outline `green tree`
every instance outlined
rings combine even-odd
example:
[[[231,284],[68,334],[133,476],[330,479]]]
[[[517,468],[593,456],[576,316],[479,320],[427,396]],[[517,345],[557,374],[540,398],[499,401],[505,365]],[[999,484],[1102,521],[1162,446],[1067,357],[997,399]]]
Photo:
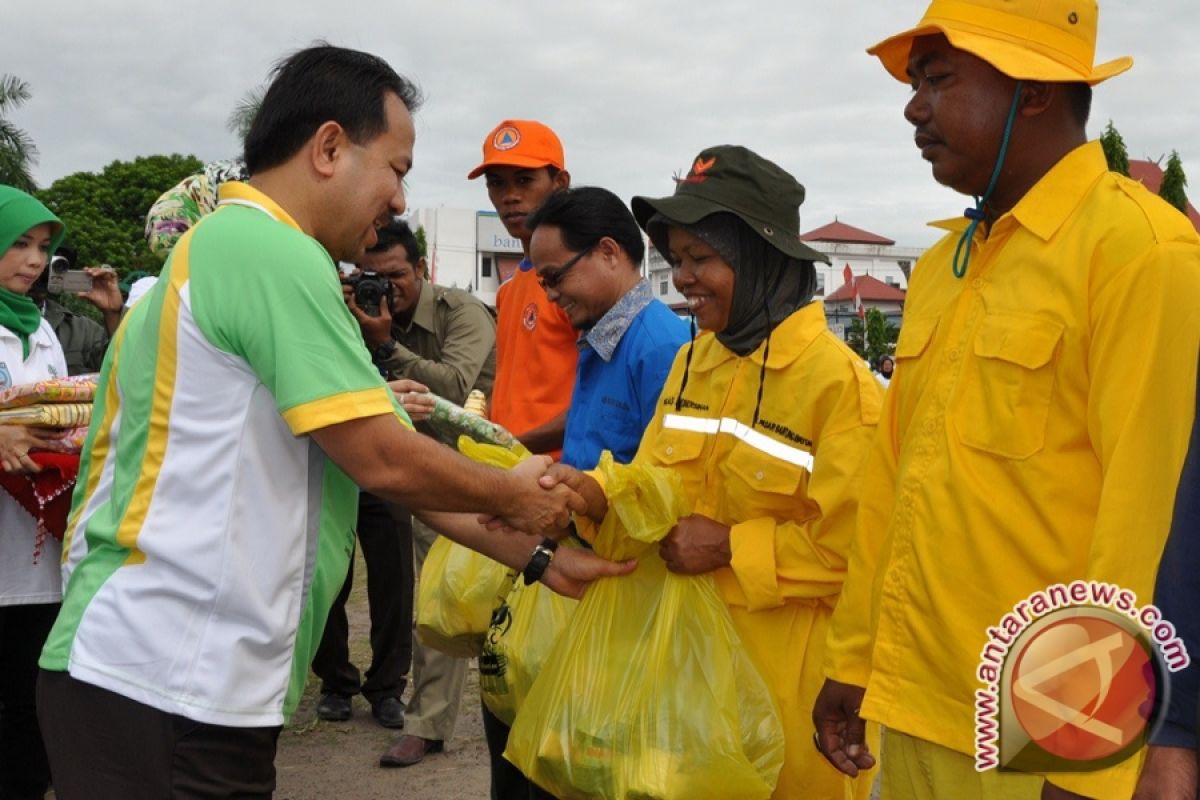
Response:
[[[244,142],[265,96],[266,87],[260,85],[244,94],[226,120],[226,128],[237,136],[239,142]]]
[[[145,236],[145,223],[148,210],[161,194],[185,178],[200,171],[204,165],[197,157],[175,154],[140,157],[128,162],[114,161],[98,173],[80,172],[59,179],[37,196],[65,222],[69,240],[79,253],[79,265],[111,264],[123,276],[134,270],[158,273],[162,262],[149,250]]]
[[[2,74],[0,78],[0,183],[7,184],[31,193],[37,189],[30,170],[37,160],[37,150],[30,136],[6,118],[9,113],[31,98],[30,85],[14,75]]]
[[[1176,151],[1172,151],[1165,170],[1159,193],[1162,198],[1185,214],[1187,213],[1188,200],[1185,192],[1187,181],[1179,155]]]
[[[888,322],[886,316],[877,309],[868,309],[865,316],[865,323],[857,317],[853,319],[847,332],[847,344],[874,367],[884,355],[888,355],[893,352],[899,329]],[[866,344],[864,348],[864,328],[866,335]]]
[[[1100,141],[1110,170],[1129,177],[1130,172],[1128,152],[1123,138],[1110,120],[1101,136]]]
[[[430,279],[432,265],[429,259],[429,253],[427,243],[426,233],[423,226],[418,226],[414,231],[414,236],[417,240],[420,256],[426,258],[426,266],[424,272],[425,279]]]

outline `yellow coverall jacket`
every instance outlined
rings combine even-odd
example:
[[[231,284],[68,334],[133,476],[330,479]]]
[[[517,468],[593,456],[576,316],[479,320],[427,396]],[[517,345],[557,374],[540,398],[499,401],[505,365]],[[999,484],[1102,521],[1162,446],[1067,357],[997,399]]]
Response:
[[[682,409],[675,411],[676,396],[683,381],[686,346],[679,353],[664,387],[657,412],[644,434],[634,463],[651,463],[676,470],[682,477],[694,511],[731,527],[732,564],[713,573],[742,639],[779,704],[785,735],[785,762],[774,797],[816,799],[866,797],[873,772],[853,782],[823,760],[812,743],[811,708],[822,683],[821,665],[829,619],[840,592],[855,526],[860,468],[869,447],[881,406],[882,388],[863,362],[828,330],[822,305],[817,301],[793,313],[772,332],[758,423],[752,428],[764,348],[740,358],[708,333],[696,338]]]

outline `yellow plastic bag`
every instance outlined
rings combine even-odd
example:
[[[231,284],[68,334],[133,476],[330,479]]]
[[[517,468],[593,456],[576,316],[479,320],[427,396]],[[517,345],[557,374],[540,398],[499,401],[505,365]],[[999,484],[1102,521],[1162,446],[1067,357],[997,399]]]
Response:
[[[421,570],[417,599],[417,633],[422,643],[451,656],[472,657],[480,655],[493,612],[511,590],[515,575],[506,567],[483,555],[440,536],[429,551]],[[462,434],[458,440],[458,449],[471,460],[508,470],[530,455],[517,441],[512,447],[481,444]]]
[[[652,548],[689,509],[678,474],[648,465],[615,466],[606,452],[598,469],[604,475],[610,510],[594,541],[597,554],[613,559],[641,556],[633,575],[597,580],[589,589],[544,665],[512,728],[504,756],[534,782],[563,800],[589,798],[677,800],[700,798],[769,798],[775,786],[784,755],[782,727],[770,692],[745,651],[711,577],[672,575]]]
[[[527,586],[519,578],[505,601],[495,610],[479,661],[479,680],[481,697],[490,711],[505,724],[511,725],[559,636],[566,627],[580,601],[557,594],[539,582]]]
[[[455,657],[468,658],[480,655],[493,611],[511,589],[515,574],[505,566],[475,551],[439,536],[429,550],[421,570],[417,601],[417,633],[422,644]]]

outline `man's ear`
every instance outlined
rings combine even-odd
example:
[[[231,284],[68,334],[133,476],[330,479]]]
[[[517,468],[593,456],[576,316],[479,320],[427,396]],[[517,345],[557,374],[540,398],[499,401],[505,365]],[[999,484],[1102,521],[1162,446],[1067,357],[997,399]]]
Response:
[[[426,280],[430,280],[430,275],[429,268],[426,257],[423,256],[419,258],[417,265],[417,274]]]
[[[564,190],[570,187],[570,174],[565,169],[560,171],[553,177],[554,191]]]
[[[620,264],[623,251],[618,243],[610,237],[604,236],[599,240],[595,246],[595,251],[602,256],[610,268]]]
[[[317,129],[310,140],[308,148],[313,169],[321,176],[326,178],[332,177],[336,162],[349,142],[342,125],[332,120],[324,123]]]
[[[1020,114],[1025,117],[1034,117],[1043,113],[1057,100],[1061,102],[1067,102],[1066,94],[1063,86],[1047,82],[1025,81],[1021,90],[1022,96],[1020,106]]]

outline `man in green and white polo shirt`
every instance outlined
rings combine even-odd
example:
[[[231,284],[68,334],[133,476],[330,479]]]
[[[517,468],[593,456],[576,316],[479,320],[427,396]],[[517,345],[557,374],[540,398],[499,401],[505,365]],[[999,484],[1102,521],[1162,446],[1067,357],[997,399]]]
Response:
[[[318,45],[281,62],[245,143],[250,181],[221,186],[220,207],[181,238],[154,289],[128,313],[105,360],[64,551],[65,599],[41,660],[38,706],[58,798],[269,797],[274,786],[274,752],[279,729],[298,700],[330,604],[347,572],[359,486],[406,507],[489,514],[528,534],[500,535],[485,531],[472,514],[431,514],[440,530],[516,568],[544,564],[544,553],[531,560],[543,532],[566,522],[575,494],[542,490],[536,482],[549,461],[533,460],[508,473],[474,464],[416,432],[373,366],[342,295],[333,259],[355,261],[375,240],[375,227],[405,209],[402,180],[411,167],[417,91],[383,61],[360,52]],[[563,551],[542,576],[555,589],[576,593],[595,576],[623,572],[625,567]]]

